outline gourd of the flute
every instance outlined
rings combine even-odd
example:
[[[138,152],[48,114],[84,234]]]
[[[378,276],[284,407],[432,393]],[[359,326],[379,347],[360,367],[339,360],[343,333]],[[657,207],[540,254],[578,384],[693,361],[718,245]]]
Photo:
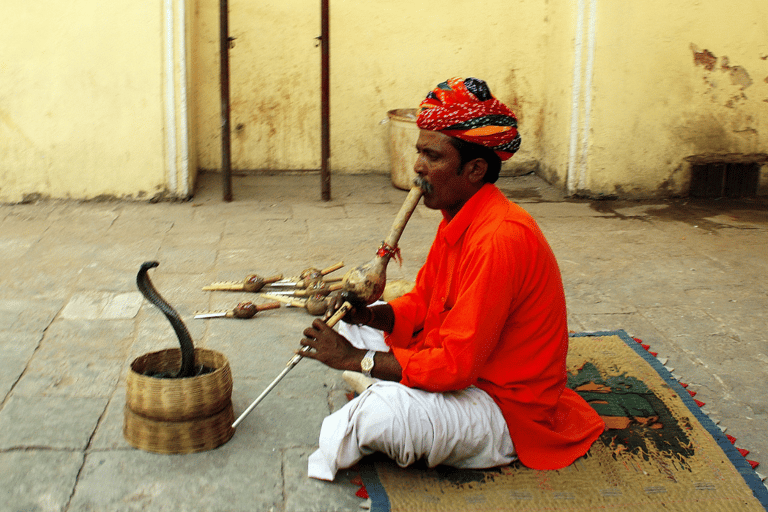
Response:
[[[308,313],[314,316],[321,316],[326,312],[328,303],[326,299],[328,298],[321,294],[317,294],[311,296],[307,298],[305,305]]]
[[[321,270],[314,267],[310,267],[305,269],[301,272],[299,276],[301,280],[315,281],[323,278],[323,273],[322,275]]]
[[[361,300],[367,304],[371,304],[380,298],[386,285],[386,267],[391,256],[388,254],[381,256],[377,255],[376,257],[367,263],[351,269],[347,272],[342,281],[344,291],[351,292]]]
[[[236,318],[242,318],[246,319],[251,318],[256,315],[258,311],[257,307],[252,302],[248,301],[249,302],[241,302],[234,308],[233,313]]]
[[[257,292],[261,290],[265,285],[270,284],[282,279],[282,275],[277,275],[270,277],[263,277],[256,274],[249,274],[243,282],[243,290],[249,292]]]
[[[255,274],[251,274],[246,277],[243,283],[243,287],[244,291],[253,292],[257,292],[262,289],[265,283],[264,278],[260,276]]]

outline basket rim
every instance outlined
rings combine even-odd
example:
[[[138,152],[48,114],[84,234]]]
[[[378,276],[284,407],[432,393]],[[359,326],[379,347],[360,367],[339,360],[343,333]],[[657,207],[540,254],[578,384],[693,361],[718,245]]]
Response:
[[[215,350],[204,348],[195,348],[195,356],[202,355],[208,355],[220,358],[219,364],[214,367],[214,371],[201,375],[171,379],[160,379],[139,373],[134,367],[137,363],[146,359],[151,359],[152,356],[159,357],[172,353],[178,353],[180,357],[181,348],[167,348],[161,350],[145,353],[138,356],[131,361],[129,365],[129,377],[148,382],[169,381],[175,380],[178,381],[185,381],[190,379],[203,378],[213,378],[217,377],[229,367],[229,362],[224,354]]]

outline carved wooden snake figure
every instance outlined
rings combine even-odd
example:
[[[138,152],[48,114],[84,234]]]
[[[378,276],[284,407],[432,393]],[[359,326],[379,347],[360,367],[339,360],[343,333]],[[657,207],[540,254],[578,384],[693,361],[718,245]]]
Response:
[[[160,378],[183,378],[208,373],[210,369],[201,365],[195,366],[195,359],[194,346],[190,335],[181,318],[172,306],[162,298],[149,279],[148,270],[159,265],[158,261],[149,261],[143,263],[137,275],[137,286],[139,290],[146,299],[161,310],[172,325],[180,344],[181,352],[181,364],[179,370],[175,374],[171,372],[159,372],[147,370],[144,375]]]

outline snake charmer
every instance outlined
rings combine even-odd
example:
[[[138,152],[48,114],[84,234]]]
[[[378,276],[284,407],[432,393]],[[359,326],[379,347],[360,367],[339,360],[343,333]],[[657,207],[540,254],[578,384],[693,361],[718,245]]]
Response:
[[[311,349],[306,355],[335,369],[362,372],[374,383],[322,422],[318,450],[309,457],[309,477],[333,481],[338,469],[350,467],[367,454],[383,452],[403,467],[422,459],[431,467],[441,464],[462,468],[490,468],[517,460],[533,469],[561,469],[585,454],[604,429],[602,418],[578,395],[566,387],[568,339],[566,304],[561,275],[553,252],[534,219],[495,187],[502,161],[511,157],[521,146],[516,117],[510,109],[492,95],[484,80],[453,78],[439,84],[421,103],[417,121],[419,131],[415,172],[430,185],[424,195],[424,206],[442,211],[443,217],[425,262],[411,291],[389,302],[355,306],[346,314],[337,332],[316,319],[300,342]]]

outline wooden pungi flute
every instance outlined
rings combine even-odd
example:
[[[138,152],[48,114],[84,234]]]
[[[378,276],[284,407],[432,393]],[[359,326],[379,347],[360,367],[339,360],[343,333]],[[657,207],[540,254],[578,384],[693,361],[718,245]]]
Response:
[[[423,194],[431,189],[429,183],[419,177],[414,180],[414,186],[409,192],[395,219],[388,235],[377,250],[376,255],[371,261],[347,272],[342,281],[344,291],[352,294],[360,301],[366,304],[371,304],[380,298],[386,285],[386,268],[389,261],[398,251],[397,245],[405,227]],[[232,426],[236,428],[256,406],[303,357],[310,347],[304,347],[293,356],[279,375],[245,411],[239,416]],[[349,301],[345,301],[332,317],[327,321],[327,325],[333,327],[353,306]]]

